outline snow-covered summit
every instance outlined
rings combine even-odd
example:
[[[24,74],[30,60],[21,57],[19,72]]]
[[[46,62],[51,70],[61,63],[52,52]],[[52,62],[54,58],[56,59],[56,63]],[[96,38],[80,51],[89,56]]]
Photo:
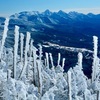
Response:
[[[52,12],[48,9],[43,12],[41,13],[46,16],[50,16],[53,12]]]

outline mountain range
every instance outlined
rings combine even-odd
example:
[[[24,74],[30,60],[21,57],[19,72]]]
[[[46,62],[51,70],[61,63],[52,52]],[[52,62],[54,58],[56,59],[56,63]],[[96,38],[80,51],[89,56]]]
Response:
[[[48,45],[48,42],[53,44],[57,44],[57,45],[70,47],[79,48],[84,48],[88,50],[93,50],[92,36],[95,35],[99,37],[100,39],[100,14],[95,15],[95,14],[90,13],[86,14],[75,12],[71,12],[67,13],[61,10],[57,12],[52,12],[48,10],[45,11],[40,13],[41,12],[35,11],[25,11],[18,13],[14,14],[10,16],[9,29],[6,45],[8,47],[13,45],[14,37],[14,29],[15,25],[21,26],[20,27],[20,32],[24,34],[26,34],[27,31],[31,32],[31,36],[34,40],[34,45],[36,45],[39,43],[43,44],[41,45]],[[77,54],[77,50],[73,52],[69,50],[66,54],[66,51],[57,49],[56,47],[54,48],[49,46],[49,48],[48,48],[45,46],[42,48],[47,52],[53,52],[56,60],[57,53],[60,52],[61,52],[64,57],[68,56],[68,57],[72,58],[71,60],[67,59],[68,63],[65,64],[68,64],[66,65],[71,67],[72,66],[77,62],[75,58]],[[84,56],[85,56],[84,60],[85,64],[83,64],[85,67],[85,73],[88,73],[87,68],[89,68],[89,72],[91,72],[91,66],[90,62],[93,60],[91,58],[86,60],[86,55],[92,56],[91,55],[91,53],[87,52],[83,52]],[[0,18],[0,33],[2,33],[3,29],[4,23],[5,18],[1,17]],[[98,44],[99,46],[99,52],[100,51],[100,46],[100,42]],[[2,35],[2,34],[0,34],[0,39]],[[100,56],[100,52],[97,54]],[[73,61],[73,64],[72,63]]]

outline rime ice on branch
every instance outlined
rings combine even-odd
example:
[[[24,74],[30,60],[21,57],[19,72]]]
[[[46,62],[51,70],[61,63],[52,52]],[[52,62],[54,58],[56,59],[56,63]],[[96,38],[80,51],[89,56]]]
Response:
[[[23,66],[23,45],[24,41],[23,43],[24,39],[24,36],[22,32],[20,35],[20,39],[21,51],[21,62]]]
[[[96,77],[97,65],[96,60],[97,62],[97,58],[98,46],[98,37],[94,36],[93,37],[94,49],[94,50],[93,54],[94,52],[93,56],[94,58],[93,59],[92,72],[92,83],[94,81]]]
[[[42,58],[42,47],[40,43],[39,45],[39,58],[40,62]]]
[[[36,63],[37,57],[36,53],[38,49],[33,46],[33,50],[32,48],[33,52],[32,50],[33,54],[33,79],[36,85],[36,83],[37,75],[36,77],[37,73],[37,67]]]
[[[14,51],[14,77],[16,80],[16,67],[17,65],[16,66],[17,62],[17,55],[18,47],[19,35],[19,27],[17,26],[15,26],[15,38]]]
[[[72,96],[71,89],[71,73],[72,72],[68,71],[68,97],[69,99],[67,100],[72,100]]]
[[[32,53],[33,42],[35,41],[31,40],[30,46],[29,50],[30,48],[30,54],[29,59],[29,63],[31,63],[31,59]]]
[[[49,60],[48,53],[45,53],[46,57],[46,65],[48,69],[49,67]]]
[[[62,68],[64,68],[65,62],[65,58],[63,58],[62,63]]]
[[[58,67],[60,64],[61,54],[59,52],[58,55]]]
[[[9,18],[6,18],[5,22],[3,36],[2,34],[2,39],[0,51],[0,59],[1,61],[2,51],[3,53],[3,49],[5,42],[5,38],[6,40],[8,30]]]
[[[53,71],[54,69],[53,58],[51,53],[49,53],[51,62],[52,68]]]
[[[25,61],[24,66],[22,70],[21,77],[23,76],[26,70],[27,64],[27,54],[29,50],[29,46],[30,38],[30,34],[31,33],[27,32],[26,42],[25,49]]]
[[[81,71],[83,69],[82,66],[82,61],[83,57],[82,53],[78,53],[78,64],[81,68]]]
[[[38,72],[39,80],[38,78],[39,82],[39,92],[42,96],[42,76],[41,67],[42,69],[41,65],[41,61],[39,60],[37,60],[38,68],[37,66]]]

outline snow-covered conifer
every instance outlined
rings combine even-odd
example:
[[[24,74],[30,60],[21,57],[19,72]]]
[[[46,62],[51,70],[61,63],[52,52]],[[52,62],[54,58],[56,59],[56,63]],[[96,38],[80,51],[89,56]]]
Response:
[[[25,59],[24,66],[22,70],[21,77],[25,74],[26,69],[28,61],[27,60],[27,55],[29,48],[30,37],[30,33],[28,31],[27,33],[26,41],[25,50]]]
[[[81,71],[83,69],[82,66],[82,61],[83,57],[82,53],[78,53],[78,66],[79,64]]]
[[[46,61],[47,65],[46,65],[48,69],[49,67],[49,58],[48,53],[45,53],[46,57]]]
[[[97,68],[97,62],[96,64],[97,60],[98,47],[98,37],[94,36],[93,37],[94,49],[93,55],[93,59],[92,72],[92,81],[93,83],[96,77],[96,76],[97,72],[96,74]]]
[[[16,66],[17,62],[17,57],[18,47],[19,35],[19,27],[17,26],[15,26],[15,37],[14,50],[14,77],[16,80],[16,67],[17,65]]]
[[[42,47],[40,43],[39,45],[39,59],[41,62],[42,58]]]
[[[8,69],[7,72],[7,79],[9,80],[11,77],[11,70]]]
[[[37,66],[38,71],[38,75],[39,79],[38,78],[39,84],[39,92],[41,96],[42,94],[42,74],[41,70],[42,66],[41,65],[41,61],[39,60],[37,60],[38,68]]]
[[[35,41],[31,40],[30,47],[30,54],[29,63],[31,63],[32,53],[33,42]]]
[[[65,62],[65,58],[63,58],[62,63],[62,68],[64,68]]]
[[[72,72],[68,71],[68,97],[69,99],[67,100],[72,100],[72,96],[71,89],[71,73]]]
[[[54,69],[53,58],[51,53],[49,53],[51,62],[52,68],[53,71]]]
[[[37,54],[35,53],[39,50],[33,46],[33,50],[32,48],[33,52],[32,50],[33,54],[33,81],[35,82],[35,86],[36,84],[37,79],[36,81],[37,77],[37,75],[36,77],[37,73],[37,67],[36,63],[37,59]]]
[[[0,59],[1,61],[1,57],[2,55],[3,49],[7,35],[8,30],[9,18],[6,18],[4,27],[4,31],[2,37],[2,39],[0,51]]]
[[[59,67],[60,63],[61,55],[62,54],[58,53],[58,63],[57,63]]]
[[[20,39],[21,51],[21,62],[23,66],[23,50],[24,40],[24,36],[22,32],[20,35]]]

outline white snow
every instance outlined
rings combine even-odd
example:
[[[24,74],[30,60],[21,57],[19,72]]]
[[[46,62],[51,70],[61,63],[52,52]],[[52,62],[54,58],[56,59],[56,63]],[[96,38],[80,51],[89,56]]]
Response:
[[[94,53],[93,58],[94,56],[93,61],[92,72],[93,70],[92,77],[92,82],[95,80],[96,76],[97,72],[96,74],[97,68],[97,64],[96,66],[97,62],[96,64],[97,60],[97,56],[98,46],[98,37],[94,36],[93,37],[94,49]]]
[[[14,51],[14,77],[16,80],[16,69],[17,57],[18,47],[19,35],[19,27],[17,26],[15,26],[15,38]]]
[[[23,66],[23,49],[24,41],[24,37],[23,33],[20,33],[20,39],[21,51],[21,62]]]
[[[45,53],[46,57],[46,60],[47,68],[49,68],[49,57],[48,53]]]
[[[51,62],[52,68],[53,71],[54,69],[53,58],[51,53],[49,53]]]
[[[9,18],[6,18],[4,27],[4,31],[2,37],[2,39],[0,51],[0,59],[1,61],[1,57],[2,55],[3,49],[7,35],[9,22]]]
[[[62,63],[62,68],[64,68],[65,62],[65,58],[63,58]]]
[[[43,42],[49,44],[47,45],[42,45],[45,47],[53,47],[59,49],[63,49],[68,51],[79,52],[86,52],[93,53],[93,51],[83,48],[79,48],[71,47],[63,46],[56,44],[48,42]]]
[[[61,57],[60,53],[58,53],[58,67],[60,65],[60,61]]]
[[[67,91],[69,91],[68,96],[69,96],[69,100],[72,100],[72,96],[71,89],[71,73],[72,72],[68,71],[68,86],[69,90]]]
[[[4,45],[6,37],[8,22],[5,25],[4,31],[5,30],[6,30],[5,34],[3,37],[1,45],[2,45],[2,49],[1,56],[2,54],[0,65],[0,100],[100,100],[100,58],[97,56],[98,52],[98,39],[95,35],[93,38],[94,44],[94,52],[84,49],[75,48],[71,48],[63,46],[60,47],[59,45],[49,43],[50,46],[58,47],[62,49],[70,50],[74,51],[75,49],[78,53],[78,61],[75,66],[71,66],[73,67],[68,70],[68,72],[64,72],[64,67],[67,67],[65,63],[66,58],[62,58],[61,53],[58,53],[58,57],[57,62],[54,57],[50,52],[46,53],[42,51],[42,47],[43,46],[39,45],[39,48],[36,48],[33,43],[33,40],[30,39],[30,34],[28,31],[26,35],[26,39],[25,50],[24,47],[24,36],[21,32],[20,35],[20,41],[19,46],[18,44],[19,40],[19,27],[15,26],[15,38],[14,48],[6,48]],[[88,51],[93,53],[93,61],[92,78],[88,79],[86,75],[84,73],[82,64],[84,55],[83,57],[82,53],[85,51]],[[20,51],[19,52],[21,53],[17,53],[19,49]],[[20,49],[17,48],[19,47],[17,46],[21,47]],[[62,66],[61,63],[61,58],[62,60]],[[57,63],[56,65],[55,62]],[[27,76],[28,73],[28,78]]]
[[[25,61],[24,66],[22,71],[21,78],[25,73],[25,72],[27,65],[28,61],[27,60],[27,55],[29,48],[30,37],[30,33],[28,31],[27,34],[26,40],[25,51]]]

